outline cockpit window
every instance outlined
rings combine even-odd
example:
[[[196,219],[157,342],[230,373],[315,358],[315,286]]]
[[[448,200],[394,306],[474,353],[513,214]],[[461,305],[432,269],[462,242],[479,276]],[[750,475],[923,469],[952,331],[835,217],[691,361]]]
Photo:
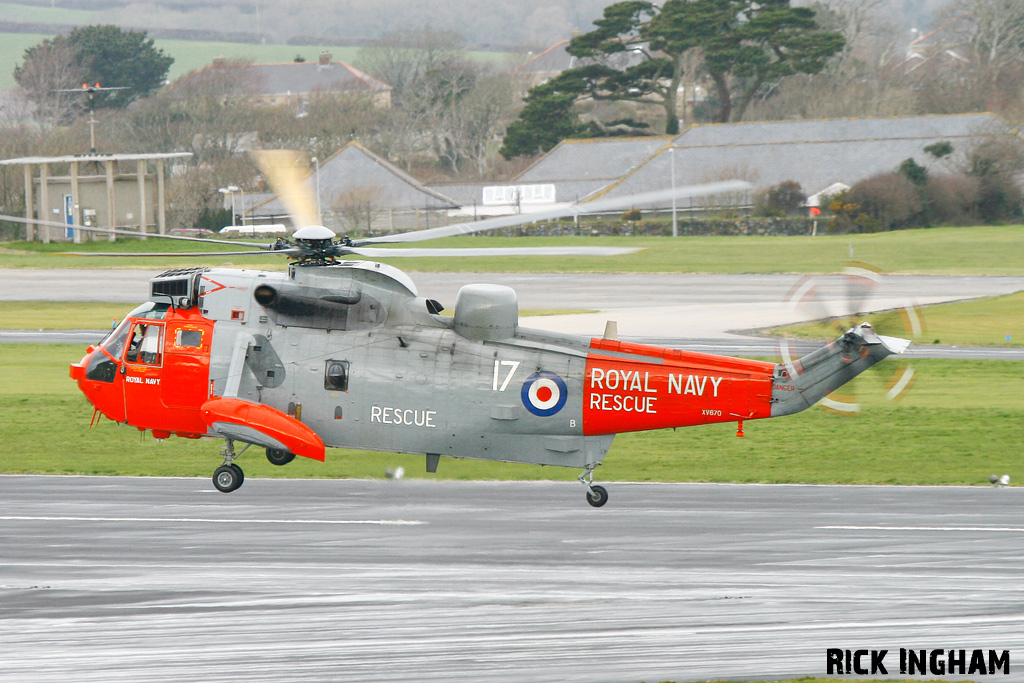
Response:
[[[137,363],[156,366],[161,364],[161,357],[163,325],[141,323],[136,323],[132,332],[125,356],[126,362]]]
[[[101,342],[101,346],[107,350],[113,357],[119,359],[124,348],[125,341],[126,341],[131,324],[126,317],[109,336]]]
[[[164,320],[170,305],[163,303],[146,302],[140,305],[127,314],[117,326],[105,337],[101,340],[100,345],[108,349],[114,357],[119,357],[120,353],[123,348],[123,338],[129,325],[129,319],[136,318]],[[119,334],[122,338],[121,342],[116,351],[112,345]]]

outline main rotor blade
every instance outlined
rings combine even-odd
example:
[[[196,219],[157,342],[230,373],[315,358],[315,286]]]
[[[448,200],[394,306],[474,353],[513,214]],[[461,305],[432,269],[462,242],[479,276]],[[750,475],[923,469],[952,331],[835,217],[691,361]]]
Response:
[[[308,180],[308,164],[305,155],[293,150],[258,150],[250,152],[260,169],[291,215],[296,230],[307,226],[319,224],[315,198],[310,190]]]
[[[72,225],[58,222],[4,215],[0,215],[0,221],[8,221],[32,225],[38,225],[48,227],[69,228],[86,232],[121,235],[138,238],[152,238],[222,244],[238,247],[239,246],[251,247],[257,249],[270,249],[270,244],[245,242],[236,240],[224,240],[150,233],[142,233],[135,231]]]
[[[179,257],[197,257],[202,258],[241,255],[258,255],[262,256],[273,255],[301,255],[302,250],[292,249],[283,249],[275,251],[229,251],[221,252],[217,251],[199,252],[59,252],[59,254],[83,257],[154,257],[158,258]]]
[[[356,247],[371,244],[415,242],[451,236],[477,233],[570,216],[631,208],[668,200],[720,194],[730,192],[748,191],[753,186],[745,181],[732,180],[680,188],[660,190],[623,197],[586,202],[540,212],[497,217],[479,221],[462,223],[419,231],[355,240],[351,243]]]
[[[574,255],[597,256],[615,256],[643,251],[643,247],[626,248],[614,247],[550,247],[472,248],[349,248],[345,252],[374,259],[397,257],[439,257],[488,256],[565,256]]]

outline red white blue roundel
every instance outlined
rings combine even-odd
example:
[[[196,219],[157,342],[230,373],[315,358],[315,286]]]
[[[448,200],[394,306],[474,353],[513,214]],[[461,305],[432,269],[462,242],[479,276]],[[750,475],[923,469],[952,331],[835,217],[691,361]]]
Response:
[[[563,379],[553,372],[547,371],[540,371],[533,374],[524,382],[521,392],[522,401],[527,410],[535,415],[543,417],[554,415],[563,408],[567,400],[567,386]]]

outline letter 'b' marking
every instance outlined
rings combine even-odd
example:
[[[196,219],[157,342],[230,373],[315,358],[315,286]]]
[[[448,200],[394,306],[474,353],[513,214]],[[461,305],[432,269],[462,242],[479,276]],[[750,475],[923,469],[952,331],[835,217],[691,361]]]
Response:
[[[527,410],[533,414],[542,417],[547,417],[558,413],[565,405],[568,394],[567,387],[563,379],[553,372],[547,371],[540,371],[532,375],[524,382],[521,392],[522,401]]]

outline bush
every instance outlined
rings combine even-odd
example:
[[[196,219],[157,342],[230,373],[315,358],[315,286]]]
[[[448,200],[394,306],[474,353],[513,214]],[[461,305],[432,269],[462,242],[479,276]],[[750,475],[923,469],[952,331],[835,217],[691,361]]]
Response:
[[[852,217],[860,232],[871,232],[910,227],[920,222],[923,206],[917,187],[909,180],[898,174],[882,174],[859,182],[846,193],[846,202],[859,205],[856,216]],[[862,214],[873,220],[860,219]]]
[[[755,215],[771,217],[781,217],[796,211],[802,207],[806,201],[807,197],[799,183],[792,180],[787,180],[770,187],[765,191],[756,195],[754,210]]]
[[[952,226],[977,224],[976,204],[979,193],[979,183],[977,179],[961,175],[942,174],[929,176],[926,184],[922,190],[922,194],[925,208],[925,220],[928,225],[941,225]]]
[[[1019,144],[1013,144],[1003,140],[980,144],[968,152],[966,174],[978,181],[978,188],[976,200],[978,215],[986,223],[999,223],[1019,217],[1021,213],[1022,190],[1016,176],[1024,169],[1024,148]]]

